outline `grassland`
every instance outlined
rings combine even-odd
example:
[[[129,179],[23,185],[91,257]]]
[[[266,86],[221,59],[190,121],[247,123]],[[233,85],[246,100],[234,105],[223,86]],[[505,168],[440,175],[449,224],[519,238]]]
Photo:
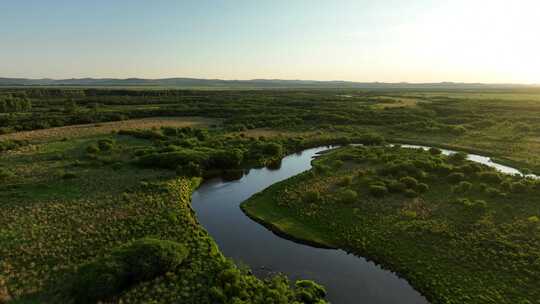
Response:
[[[0,94],[12,106],[21,101],[22,105],[0,115],[0,302],[10,298],[17,302],[73,302],[68,281],[89,261],[105,261],[119,250],[144,238],[173,241],[189,249],[190,254],[182,265],[118,291],[106,301],[130,303],[144,302],[231,303],[252,298],[254,302],[310,302],[304,297],[322,298],[317,286],[303,283],[291,289],[283,276],[264,282],[226,261],[189,209],[189,195],[200,179],[218,175],[234,177],[250,166],[278,165],[282,156],[308,147],[329,144],[400,142],[426,144],[485,155],[524,170],[540,173],[540,93],[537,89],[445,91],[439,90],[269,90],[216,91],[104,88],[2,88]],[[316,162],[317,169],[269,189],[244,206],[251,215],[297,237],[371,257],[403,275],[436,303],[534,303],[540,296],[534,282],[539,282],[537,218],[540,214],[536,183],[521,185],[507,176],[498,183],[478,180],[477,171],[461,172],[463,165],[439,156],[372,149],[366,162],[361,151],[345,150],[328,155]],[[390,182],[404,176],[379,176],[379,169],[393,161],[427,160],[448,165],[444,174],[463,173],[463,179],[454,185],[447,176],[422,169],[427,175],[413,176],[426,191],[390,192]],[[471,182],[473,191],[452,191],[460,182]],[[370,186],[386,187],[389,193],[379,197],[376,193]],[[350,153],[352,159],[340,159]]]
[[[540,278],[540,181],[498,174],[489,168],[455,157],[442,156],[436,152],[399,148],[363,147],[348,147],[326,154],[314,162],[314,169],[268,188],[242,204],[242,208],[250,216],[294,238],[319,243],[327,246],[341,248],[358,255],[366,256],[399,273],[407,279],[434,303],[536,303],[540,296],[537,284]]]
[[[190,206],[191,192],[201,183],[201,178],[177,168],[178,162],[170,168],[137,165],[137,151],[151,151],[162,145],[165,139],[178,141],[179,135],[168,137],[161,132],[182,131],[186,134],[204,134],[205,130],[188,127],[179,128],[168,126],[159,129],[143,131],[123,130],[131,135],[93,133],[64,140],[53,140],[49,137],[34,139],[42,143],[13,150],[0,156],[1,179],[0,204],[2,215],[0,222],[0,301],[12,303],[77,303],[104,300],[114,303],[168,303],[180,301],[184,303],[240,303],[245,300],[251,303],[311,303],[306,296],[317,302],[324,294],[315,283],[301,281],[293,288],[285,277],[279,276],[263,280],[255,277],[226,259],[219,251],[215,243],[198,223]],[[187,249],[188,255],[182,263],[143,280],[134,285],[129,274],[127,283],[118,283],[121,278],[108,261],[122,248],[148,237],[157,240],[172,241]],[[96,271],[98,278],[88,278],[86,274]],[[99,274],[112,272],[114,279]],[[210,134],[208,140],[218,138],[219,134]],[[95,285],[100,282],[108,282],[105,286]],[[185,140],[196,140],[186,135]],[[82,291],[80,285],[89,286]]]

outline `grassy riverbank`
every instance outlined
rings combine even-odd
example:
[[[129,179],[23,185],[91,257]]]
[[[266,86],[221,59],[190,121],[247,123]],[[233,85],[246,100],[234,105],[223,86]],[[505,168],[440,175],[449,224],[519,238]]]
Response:
[[[314,169],[275,185],[256,195],[242,205],[244,211],[268,226],[295,239],[312,241],[346,250],[372,259],[401,274],[434,303],[535,303],[540,295],[536,287],[540,276],[540,183],[498,174],[489,168],[463,160],[458,157],[450,158],[431,152],[406,149],[349,147],[325,154],[314,162]]]

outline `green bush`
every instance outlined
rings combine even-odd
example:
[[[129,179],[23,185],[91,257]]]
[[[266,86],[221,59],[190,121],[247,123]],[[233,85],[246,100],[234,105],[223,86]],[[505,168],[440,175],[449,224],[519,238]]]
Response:
[[[428,148],[430,149],[428,150],[431,155],[439,155],[443,152],[441,150],[437,148],[431,147],[432,148]]]
[[[284,152],[284,149],[282,145],[277,143],[267,143],[263,145],[263,151],[266,155],[273,156],[282,156]]]
[[[387,194],[388,193],[388,189],[384,186],[380,185],[370,185],[369,187],[369,191],[372,195],[377,197],[381,197]]]
[[[14,176],[14,174],[10,171],[9,170],[4,168],[0,168],[0,181],[4,181]]]
[[[457,183],[463,181],[465,179],[465,175],[463,173],[457,172],[453,172],[448,176],[448,180],[453,183]]]
[[[405,176],[400,179],[400,182],[404,184],[409,188],[415,189],[418,185],[418,180],[413,177],[409,176]]]
[[[499,173],[492,171],[485,171],[487,172],[482,172],[478,174],[479,179],[487,183],[497,183],[497,184],[501,183],[502,179],[501,175]]]
[[[343,187],[348,186],[352,184],[353,178],[352,176],[346,176],[342,178],[338,183],[338,185]]]
[[[181,165],[176,168],[176,174],[179,176],[189,176],[187,177],[201,176],[203,171],[200,166],[196,163],[191,161],[189,163],[185,165]]]
[[[303,197],[303,201],[306,203],[314,203],[320,201],[321,197],[321,196],[319,192],[315,190],[311,190],[306,192]]]
[[[327,293],[324,287],[312,281],[304,280],[299,280],[295,282],[295,286],[298,300],[304,303],[317,303],[325,297]]]
[[[455,193],[461,193],[470,191],[472,188],[472,184],[469,182],[465,181],[461,181],[460,183],[452,188],[452,191]]]
[[[77,175],[76,174],[71,172],[66,172],[68,173],[64,173],[62,176],[62,179],[72,179],[77,177]]]
[[[429,186],[425,183],[419,183],[417,187],[416,188],[417,192],[420,193],[424,193],[428,191],[429,190]]]
[[[339,201],[346,204],[351,204],[357,201],[358,197],[358,195],[356,191],[349,189],[348,189],[341,191],[339,194]]]
[[[182,263],[188,255],[188,251],[184,245],[170,241],[146,238],[138,240],[114,250],[109,256],[96,259],[81,266],[71,280],[69,291],[69,295],[74,299],[76,303],[94,303],[99,300],[104,299],[117,294],[136,283],[152,279],[169,271],[172,271]]]
[[[138,159],[137,163],[142,166],[163,168],[170,169],[176,168],[180,165],[184,165],[193,162],[199,164],[203,164],[207,162],[210,156],[206,153],[194,150],[189,149],[185,149],[180,151],[160,153],[153,153],[146,155],[142,156]]]
[[[387,186],[389,191],[394,193],[398,193],[403,192],[407,189],[407,185],[401,182],[394,180],[393,180],[389,182]]]
[[[100,151],[99,147],[95,144],[93,144],[89,145],[86,149],[86,152],[92,154],[98,153]]]
[[[458,153],[453,153],[448,156],[448,159],[453,162],[462,162],[466,160],[467,158],[467,154],[462,152],[456,152]]]
[[[108,151],[113,149],[114,141],[111,139],[101,139],[103,140],[99,140],[98,143],[99,150],[104,151]]]
[[[510,190],[515,193],[522,193],[527,191],[528,190],[528,186],[526,183],[522,182],[514,182],[510,184]]]
[[[406,189],[404,193],[407,197],[413,198],[418,196],[418,193],[412,189]]]

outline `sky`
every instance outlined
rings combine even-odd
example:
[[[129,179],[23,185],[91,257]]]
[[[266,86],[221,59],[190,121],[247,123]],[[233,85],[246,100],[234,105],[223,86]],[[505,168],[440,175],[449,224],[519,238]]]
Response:
[[[138,77],[144,78],[186,77],[232,79],[294,79],[396,82],[431,82],[540,83],[540,0],[377,0],[227,0],[168,1],[164,0],[63,0],[0,0],[0,77],[49,78],[111,77],[118,78]]]

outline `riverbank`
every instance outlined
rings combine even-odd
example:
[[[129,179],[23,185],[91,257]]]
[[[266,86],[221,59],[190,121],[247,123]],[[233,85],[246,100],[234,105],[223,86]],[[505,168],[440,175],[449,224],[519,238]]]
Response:
[[[358,255],[369,258],[398,273],[433,303],[512,303],[535,300],[539,294],[533,287],[539,276],[539,266],[526,261],[540,257],[537,249],[540,241],[532,232],[539,228],[535,221],[539,212],[535,185],[526,187],[530,193],[509,191],[503,196],[482,193],[478,190],[451,192],[452,183],[446,178],[437,177],[428,173],[430,177],[418,177],[418,181],[427,185],[428,190],[413,197],[392,192],[382,197],[374,196],[359,173],[371,168],[371,161],[356,163],[354,148],[345,148],[325,155],[314,161],[316,169],[274,185],[242,204],[242,210],[268,227],[295,239],[326,240],[340,248]],[[382,155],[389,157],[417,157],[422,154],[429,159],[429,152],[410,151],[398,156],[388,148]],[[358,196],[353,202],[342,202],[345,189],[351,189]],[[476,179],[464,176],[474,189],[481,183]],[[317,191],[318,195],[311,201],[304,195]],[[518,183],[521,179],[504,176],[504,180]],[[340,162],[345,163],[338,169],[333,165]],[[507,280],[498,280],[502,277],[513,279]],[[492,252],[493,245],[498,249]]]

